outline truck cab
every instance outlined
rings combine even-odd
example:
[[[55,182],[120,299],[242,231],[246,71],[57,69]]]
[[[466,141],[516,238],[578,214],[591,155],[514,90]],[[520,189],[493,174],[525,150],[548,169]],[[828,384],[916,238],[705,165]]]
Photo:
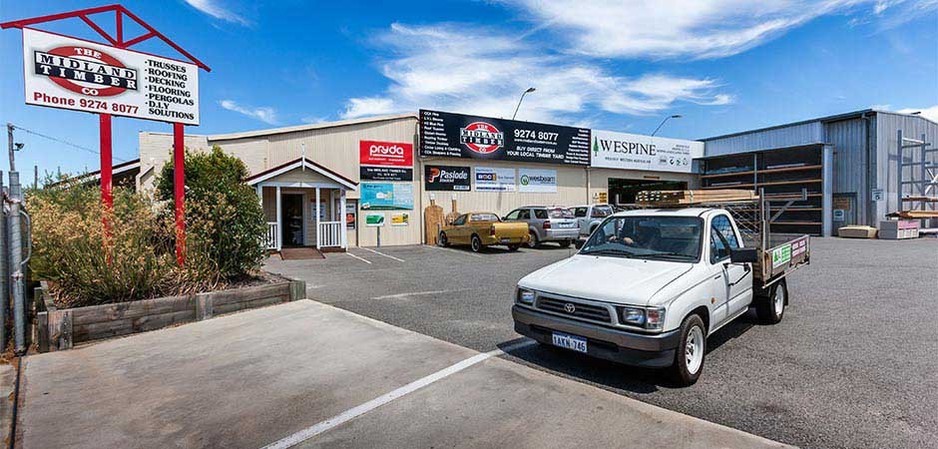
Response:
[[[605,218],[613,214],[614,210],[612,206],[608,204],[590,204],[571,207],[570,210],[573,212],[574,218],[577,222],[580,237],[588,237]]]
[[[706,338],[756,304],[761,318],[769,322],[780,322],[788,297],[784,275],[767,285],[753,276],[754,269],[763,259],[757,250],[744,248],[742,235],[733,216],[721,208],[683,208],[634,210],[613,214],[600,223],[575,255],[531,273],[519,281],[514,299],[513,316],[516,331],[540,342],[631,365],[668,369],[679,384],[688,385],[696,382],[702,370],[706,352]]]

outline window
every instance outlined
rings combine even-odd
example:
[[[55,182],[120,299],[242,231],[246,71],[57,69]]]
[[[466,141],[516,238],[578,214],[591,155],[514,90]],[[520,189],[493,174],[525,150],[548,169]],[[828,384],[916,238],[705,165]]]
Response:
[[[571,210],[560,208],[557,208],[550,210],[550,218],[558,219],[563,218],[569,219],[574,217],[574,216]]]
[[[720,215],[713,219],[711,223],[711,244],[710,242],[711,253],[710,258],[712,264],[723,260],[729,257],[729,250],[739,248],[739,244],[731,223],[728,217],[724,215]]]
[[[534,209],[535,217],[535,218],[540,219],[548,219],[548,211],[544,209]]]
[[[519,219],[519,216],[520,210],[514,210],[505,216],[505,220],[515,220]]]
[[[496,222],[500,221],[496,215],[488,213],[479,213],[471,215],[471,221],[474,222],[494,221]]]
[[[466,222],[467,216],[468,215],[464,214],[456,218],[453,223],[454,226],[460,226],[465,224]]]
[[[524,210],[520,210],[519,219],[524,220],[529,220],[530,218],[530,210],[526,209],[522,209]]]
[[[606,206],[597,206],[593,208],[591,214],[591,218],[602,218],[611,215],[612,211],[610,207]]]
[[[579,253],[585,255],[591,254],[599,256],[618,257],[644,259],[657,259],[684,263],[696,261],[699,256],[703,225],[701,219],[694,217],[653,216],[621,216],[607,219],[591,236]]]
[[[578,207],[574,209],[574,216],[577,218],[586,217],[587,212],[587,208],[585,207]]]

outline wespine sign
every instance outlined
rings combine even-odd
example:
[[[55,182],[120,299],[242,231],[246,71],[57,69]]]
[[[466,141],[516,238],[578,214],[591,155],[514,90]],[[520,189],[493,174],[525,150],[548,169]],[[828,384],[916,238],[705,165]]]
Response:
[[[590,162],[590,129],[482,117],[427,110],[420,110],[420,139],[419,154],[423,157],[449,157],[587,166]]]
[[[23,28],[24,69],[26,104],[190,125],[199,125],[199,68],[193,64],[118,48],[27,28]]]
[[[599,130],[592,130],[591,167],[689,173],[693,172],[693,159],[703,157],[704,149],[703,142],[658,137]]]
[[[430,191],[471,191],[470,167],[465,166],[425,165],[425,190]]]

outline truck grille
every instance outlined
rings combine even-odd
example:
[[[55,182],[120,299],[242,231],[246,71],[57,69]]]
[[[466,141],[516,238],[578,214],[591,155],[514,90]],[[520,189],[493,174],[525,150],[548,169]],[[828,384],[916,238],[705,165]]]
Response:
[[[537,300],[536,307],[543,310],[582,319],[607,323],[611,323],[611,319],[609,311],[606,307],[550,297],[538,296]],[[569,311],[568,305],[572,305],[573,311]]]

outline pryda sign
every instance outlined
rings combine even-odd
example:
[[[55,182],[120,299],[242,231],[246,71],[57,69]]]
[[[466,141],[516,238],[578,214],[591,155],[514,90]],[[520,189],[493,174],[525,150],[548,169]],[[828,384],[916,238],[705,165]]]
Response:
[[[365,180],[388,181],[413,181],[413,144],[407,143],[361,140],[360,145],[360,179]]]

